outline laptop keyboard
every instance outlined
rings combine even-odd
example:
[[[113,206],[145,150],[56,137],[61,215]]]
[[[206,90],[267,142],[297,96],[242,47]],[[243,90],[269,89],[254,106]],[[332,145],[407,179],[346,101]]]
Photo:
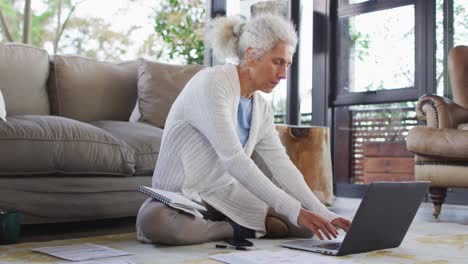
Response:
[[[341,244],[342,243],[338,242],[336,243],[331,243],[321,244],[316,247],[318,247],[328,249],[334,249],[338,250],[340,248]]]

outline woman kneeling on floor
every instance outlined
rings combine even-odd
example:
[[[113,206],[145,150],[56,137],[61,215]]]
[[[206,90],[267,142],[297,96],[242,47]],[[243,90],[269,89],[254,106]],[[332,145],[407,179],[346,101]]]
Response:
[[[301,174],[288,157],[275,129],[272,110],[268,103],[257,91],[270,93],[282,79],[286,79],[286,73],[296,47],[297,35],[292,24],[279,16],[264,14],[246,22],[239,17],[227,17],[214,19],[207,35],[217,59],[238,58],[238,65],[226,64],[203,69],[189,81],[172,106],[166,122],[160,151],[152,182],[154,188],[183,193],[186,197],[204,204],[209,210],[203,213],[204,218],[195,217],[151,199],[147,199],[140,208],[137,219],[137,237],[141,242],[171,245],[183,245],[235,238],[274,237],[286,236],[303,238],[317,235],[320,239],[336,237],[338,228],[347,231],[351,222],[328,210],[316,197],[308,187]],[[252,159],[253,155],[264,163],[268,169],[262,171]]]

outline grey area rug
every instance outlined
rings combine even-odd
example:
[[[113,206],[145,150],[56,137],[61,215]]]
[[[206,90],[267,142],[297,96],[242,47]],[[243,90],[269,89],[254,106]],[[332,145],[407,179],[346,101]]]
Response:
[[[432,219],[432,204],[423,203],[401,246],[397,248],[339,257],[330,257],[326,263],[340,263],[344,260],[348,263],[391,263],[414,264],[427,264],[468,263],[468,207],[462,206],[444,206],[440,219],[436,220]],[[188,264],[211,263],[221,263],[209,258],[211,255],[236,252],[235,250],[225,249],[215,249],[215,242],[192,246],[168,247],[146,244],[142,244],[136,241],[134,232],[121,234],[74,239],[59,240],[44,242],[25,243],[7,246],[0,246],[0,263],[73,263],[30,251],[29,248],[82,243],[93,243],[107,246],[132,253],[132,255],[102,260],[130,260],[137,264],[170,263],[184,263]],[[338,198],[332,209],[339,213],[351,218],[359,204],[359,200],[355,199]],[[252,239],[255,245],[252,250],[269,250],[274,251],[285,250],[278,245],[288,239],[277,240],[259,239]],[[308,253],[310,257],[310,263],[322,263],[323,256],[313,253]]]

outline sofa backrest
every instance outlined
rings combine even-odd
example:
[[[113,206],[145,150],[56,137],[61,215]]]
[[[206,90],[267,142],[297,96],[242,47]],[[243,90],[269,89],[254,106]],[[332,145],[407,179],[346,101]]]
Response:
[[[137,100],[137,85],[138,65],[137,61],[132,61],[120,63],[115,63],[103,62],[92,59],[79,56],[70,56],[54,55],[52,59],[51,70],[48,85],[51,108],[51,114],[70,118],[85,122],[104,120],[128,121]]]
[[[47,51],[36,47],[17,43],[8,43],[6,44],[0,44],[0,90],[2,91],[8,116],[13,115],[46,115],[50,114],[49,105],[49,101],[46,88],[46,84],[49,74],[49,57]]]

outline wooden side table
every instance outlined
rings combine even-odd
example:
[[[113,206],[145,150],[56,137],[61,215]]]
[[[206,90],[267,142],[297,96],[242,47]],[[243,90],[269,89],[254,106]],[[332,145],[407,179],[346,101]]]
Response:
[[[303,175],[305,180],[309,187],[314,193],[320,201],[329,206],[333,204],[333,174],[332,169],[329,130],[329,127],[278,125],[276,127],[282,142],[286,149],[287,153],[292,161]]]

